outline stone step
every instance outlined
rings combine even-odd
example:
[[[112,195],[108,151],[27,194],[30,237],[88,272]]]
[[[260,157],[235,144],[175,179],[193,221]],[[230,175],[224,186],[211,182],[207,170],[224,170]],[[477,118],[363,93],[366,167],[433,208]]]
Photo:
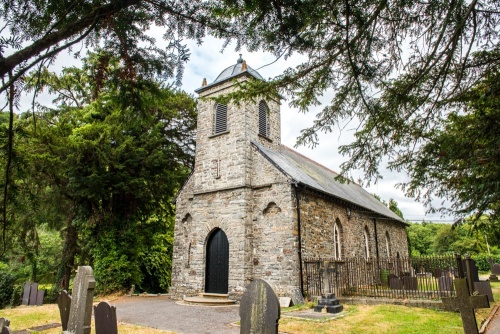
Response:
[[[201,293],[200,292],[199,297],[206,298],[223,299],[228,299],[229,294],[225,294],[209,293]]]
[[[234,302],[236,301],[227,299],[227,295],[225,299],[219,296],[213,297],[197,296],[193,296],[195,297],[184,297],[183,300],[185,303],[190,304],[209,306],[219,306],[232,305],[236,303]]]

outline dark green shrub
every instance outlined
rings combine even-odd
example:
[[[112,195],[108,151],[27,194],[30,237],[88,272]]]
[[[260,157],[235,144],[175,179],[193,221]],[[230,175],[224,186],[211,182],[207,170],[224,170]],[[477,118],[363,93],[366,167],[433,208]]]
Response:
[[[12,294],[14,289],[14,284],[15,278],[13,274],[9,271],[7,270],[0,270],[0,309],[4,308],[4,307],[8,306],[11,301]]]
[[[59,294],[60,291],[55,284],[50,287],[50,288],[46,290],[44,300],[44,304],[52,304],[57,302],[57,298]]]
[[[490,265],[488,261],[489,259],[489,255],[487,254],[482,253],[480,254],[471,256],[475,261],[477,267],[479,271],[488,272],[490,271]],[[492,258],[495,264],[496,263],[500,263],[500,256],[494,256],[493,254]]]
[[[10,305],[13,307],[21,305],[22,301],[23,290],[23,286],[17,284],[13,286],[13,289],[10,301]]]

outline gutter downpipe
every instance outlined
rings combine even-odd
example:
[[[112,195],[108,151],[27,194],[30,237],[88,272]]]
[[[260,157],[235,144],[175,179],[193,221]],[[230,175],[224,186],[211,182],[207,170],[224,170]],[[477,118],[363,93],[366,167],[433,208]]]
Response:
[[[302,296],[303,298],[305,295],[304,293],[303,278],[302,253],[301,250],[302,250],[301,233],[301,221],[300,216],[301,218],[300,209],[300,203],[298,189],[297,183],[294,183],[296,202],[298,233],[298,248],[299,268],[299,272],[300,272],[299,276],[300,288]]]

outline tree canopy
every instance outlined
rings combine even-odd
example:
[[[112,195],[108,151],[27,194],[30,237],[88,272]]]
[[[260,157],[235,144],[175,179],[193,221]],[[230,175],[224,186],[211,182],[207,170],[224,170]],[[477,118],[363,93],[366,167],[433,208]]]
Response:
[[[32,86],[50,90],[56,95],[55,107],[40,107],[40,112],[23,114],[20,120],[16,121],[17,132],[26,134],[16,138],[14,170],[26,172],[12,174],[12,192],[7,210],[9,219],[10,242],[28,240],[20,231],[24,230],[35,236],[41,223],[46,223],[63,232],[64,243],[59,265],[58,280],[62,287],[67,288],[72,267],[77,263],[92,263],[100,283],[100,291],[111,291],[128,288],[133,284],[140,287],[144,277],[148,277],[147,286],[163,291],[168,287],[172,245],[173,217],[171,200],[189,173],[193,163],[194,137],[196,122],[195,101],[187,94],[167,88],[154,81],[137,77],[132,80],[126,79],[127,66],[104,50],[84,60],[83,68],[66,68],[60,75],[44,70],[35,74]]]
[[[453,209],[459,215],[476,212],[480,215],[485,209],[496,210],[493,190],[497,182],[486,187],[482,179],[476,186],[452,188],[450,182],[428,189],[425,179],[415,167],[428,156],[429,145],[442,141],[440,135],[448,130],[452,115],[468,115],[479,106],[471,107],[471,98],[489,83],[491,74],[498,70],[500,62],[499,35],[500,1],[475,0],[471,1],[392,1],[380,0],[328,1],[286,1],[274,2],[226,0],[220,5],[224,15],[232,16],[248,36],[250,48],[267,50],[279,57],[287,57],[295,52],[304,55],[307,59],[295,68],[290,68],[281,75],[267,82],[249,82],[241,85],[254,96],[277,90],[291,97],[290,104],[304,112],[320,104],[320,97],[324,95],[333,96],[317,115],[312,126],[303,130],[297,144],[315,146],[318,142],[318,133],[336,131],[341,120],[355,120],[355,141],[340,148],[340,152],[349,157],[342,167],[344,175],[356,168],[364,172],[368,183],[381,177],[379,167],[385,157],[388,161],[388,169],[407,172],[415,179],[411,185],[402,185],[407,193],[429,203],[434,196],[447,196],[454,201],[458,199]],[[495,154],[484,158],[498,162]],[[241,98],[242,92],[233,94],[230,98]],[[468,190],[470,195],[464,198]]]

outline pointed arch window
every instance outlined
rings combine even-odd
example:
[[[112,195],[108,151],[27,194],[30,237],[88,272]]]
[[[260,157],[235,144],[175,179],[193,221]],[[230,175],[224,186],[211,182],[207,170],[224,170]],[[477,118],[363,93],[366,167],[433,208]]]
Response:
[[[390,238],[389,233],[390,232],[386,231],[385,235],[386,249],[388,259],[390,256],[391,258],[391,251]]]
[[[334,249],[334,257],[336,260],[340,260],[342,256],[342,228],[340,223],[337,218],[337,220],[334,225],[333,235]]]
[[[370,256],[369,238],[369,232],[367,226],[365,226],[364,231],[364,237],[365,255],[366,259],[368,260]]]
[[[228,131],[227,124],[227,105],[217,103],[215,107],[213,125],[213,135],[223,133]]]
[[[269,137],[269,109],[267,105],[264,101],[260,101],[259,106],[259,134],[266,137]]]

